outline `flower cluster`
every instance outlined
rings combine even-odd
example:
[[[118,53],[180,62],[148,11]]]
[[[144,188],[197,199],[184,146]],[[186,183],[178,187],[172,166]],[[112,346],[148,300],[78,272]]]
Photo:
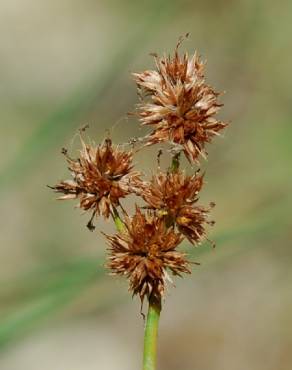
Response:
[[[129,281],[129,290],[143,301],[145,297],[160,300],[165,294],[167,282],[171,282],[171,275],[179,276],[191,272],[190,267],[191,263],[186,254],[178,250],[180,243],[186,239],[193,245],[197,245],[207,238],[207,226],[215,223],[208,218],[214,203],[204,206],[200,204],[199,195],[204,183],[204,177],[198,170],[191,176],[180,170],[180,152],[184,153],[191,164],[199,164],[199,156],[206,156],[205,145],[228,124],[215,118],[222,104],[218,102],[218,93],[205,82],[204,65],[196,54],[189,59],[187,54],[179,56],[178,45],[175,50],[174,57],[155,57],[157,69],[133,74],[139,91],[143,90],[147,101],[138,106],[137,113],[142,124],[152,127],[152,131],[139,141],[150,145],[163,142],[170,142],[174,154],[171,166],[164,171],[160,169],[149,180],[143,179],[141,173],[133,169],[133,150],[125,150],[113,145],[109,138],[98,146],[86,144],[81,138],[82,147],[78,159],[72,159],[66,154],[69,169],[73,179],[62,181],[52,188],[58,193],[62,193],[61,199],[79,199],[79,208],[92,213],[88,228],[93,229],[92,221],[95,216],[112,217],[118,229],[116,235],[105,235],[109,244],[107,266],[114,275],[125,276]],[[135,215],[129,215],[121,203],[122,199],[133,193],[144,201],[144,205],[136,208]]]
[[[176,226],[181,233],[192,243],[199,243],[206,236],[205,225],[213,222],[208,220],[210,208],[215,204],[211,203],[209,208],[197,205],[199,191],[201,190],[203,183],[203,176],[198,175],[197,173],[192,176],[187,176],[181,171],[174,172],[161,172],[152,177],[151,181],[144,188],[142,195],[147,204],[150,209],[159,211],[156,213],[165,219],[165,223],[169,226]]]
[[[57,199],[63,200],[79,198],[79,207],[86,211],[91,209],[92,213],[92,218],[88,225],[90,229],[94,229],[91,222],[95,215],[101,215],[105,218],[109,218],[112,208],[119,206],[120,199],[125,197],[130,194],[135,192],[135,190],[141,181],[139,172],[133,170],[132,160],[133,156],[132,152],[123,151],[118,148],[113,146],[110,139],[106,139],[101,145],[93,146],[85,143],[81,137],[82,148],[80,151],[80,156],[77,160],[72,159],[65,153],[68,164],[68,168],[72,175],[73,179],[62,181],[52,188],[57,192],[65,194]]]
[[[148,213],[142,214],[141,210],[137,208],[136,213],[132,218],[126,217],[125,222],[125,229],[114,236],[107,236],[110,244],[110,253],[108,266],[115,274],[125,276],[129,279],[130,289],[134,295],[138,294],[143,302],[145,296],[150,297],[150,294],[159,299],[164,293],[167,280],[171,281],[167,269],[174,275],[180,275],[183,273],[190,273],[189,264],[184,253],[177,251],[176,248],[182,240],[182,236],[171,228],[167,227],[163,219],[159,218],[153,213]]]
[[[178,52],[178,45],[173,58],[167,57],[160,58],[155,56],[157,70],[148,70],[141,73],[134,73],[134,78],[137,84],[138,88],[144,90],[146,97],[151,97],[150,101],[143,103],[138,106],[140,119],[143,125],[148,125],[152,127],[152,131],[146,140],[147,145],[150,145],[162,142],[170,142],[176,145],[181,145],[185,154],[190,162],[198,161],[199,155],[206,156],[205,145],[227,125],[225,122],[216,119],[215,116],[223,104],[218,103],[218,93],[210,86],[205,83],[204,70],[204,63],[202,63],[196,53],[190,59],[186,53],[181,57]]]

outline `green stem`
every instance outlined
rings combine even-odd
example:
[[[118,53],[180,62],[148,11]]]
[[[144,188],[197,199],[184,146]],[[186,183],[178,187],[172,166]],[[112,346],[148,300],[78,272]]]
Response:
[[[171,166],[169,168],[169,172],[173,173],[178,171],[180,163],[180,152],[179,152],[175,154],[172,159]]]
[[[125,228],[124,224],[119,216],[118,216],[114,218],[114,220],[116,227],[119,232],[123,232],[124,230],[124,226]]]
[[[112,214],[115,224],[116,228],[119,232],[123,232],[125,230],[125,226],[122,220],[119,215],[118,211],[114,208],[113,210],[113,214]]]
[[[144,338],[144,347],[143,366],[143,370],[156,370],[157,347],[158,327],[161,309],[161,300],[156,298],[150,297],[149,302],[148,312],[146,322]]]

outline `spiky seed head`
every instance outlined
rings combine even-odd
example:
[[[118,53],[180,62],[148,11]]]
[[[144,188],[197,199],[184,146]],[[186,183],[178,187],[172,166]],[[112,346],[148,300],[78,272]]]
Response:
[[[172,228],[167,228],[164,221],[156,215],[150,212],[143,214],[139,208],[136,208],[136,214],[131,218],[127,217],[125,221],[125,230],[113,236],[107,236],[109,243],[109,247],[108,268],[115,274],[125,276],[129,279],[129,289],[133,295],[138,295],[143,303],[145,295],[148,299],[151,295],[159,299],[164,295],[166,287],[166,283],[170,278],[168,272],[181,276],[182,273],[190,273],[189,264],[185,254],[176,250],[182,239],[180,233],[176,233]]]
[[[110,216],[111,208],[118,206],[120,199],[125,197],[131,193],[134,193],[139,186],[140,178],[140,173],[133,170],[133,163],[132,165],[133,153],[130,151],[125,151],[113,145],[110,139],[106,139],[102,144],[96,146],[88,144],[81,138],[82,147],[80,151],[80,155],[78,159],[72,159],[65,153],[68,164],[68,168],[72,175],[72,179],[62,181],[53,187],[55,192],[64,194],[57,199],[79,199],[79,207],[86,211],[92,211],[92,215],[101,215],[107,218]]]
[[[167,173],[161,172],[153,176],[150,182],[143,185],[142,195],[149,208],[158,212],[156,213],[165,220],[166,224],[176,226],[181,233],[192,243],[198,243],[206,237],[206,225],[210,223],[209,218],[210,207],[205,207],[198,205],[199,193],[203,184],[203,176],[198,173],[188,177],[184,172],[178,170],[175,172],[169,172]]]
[[[206,157],[205,145],[225,127],[227,123],[219,120],[215,117],[222,105],[218,101],[219,93],[205,83],[204,70],[205,66],[196,53],[189,59],[187,52],[180,57],[178,50],[179,43],[175,50],[174,56],[162,57],[154,56],[156,64],[156,70],[147,70],[141,73],[134,73],[133,75],[139,90],[144,91],[147,98],[146,102],[138,105],[138,114],[143,125],[148,125],[152,127],[152,131],[146,139],[146,145],[150,145],[163,142],[170,142],[177,146],[181,146],[186,156],[190,162],[198,162],[199,156]]]

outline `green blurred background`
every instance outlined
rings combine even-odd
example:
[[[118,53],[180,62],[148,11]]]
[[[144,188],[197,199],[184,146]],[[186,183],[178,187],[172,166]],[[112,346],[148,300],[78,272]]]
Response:
[[[114,140],[120,143],[141,132],[135,119],[126,119],[126,113],[132,110],[137,101],[136,90],[129,73],[153,67],[150,52],[172,52],[179,36],[190,31],[190,37],[181,48],[193,52],[196,48],[207,62],[207,81],[221,91],[226,91],[221,117],[232,122],[223,138],[218,138],[210,150],[209,161],[205,163],[207,184],[201,199],[218,203],[213,215],[217,222],[210,235],[217,244],[215,251],[207,245],[193,250],[192,255],[203,264],[187,279],[176,281],[176,288],[170,288],[162,315],[159,344],[159,370],[247,370],[291,370],[292,353],[291,244],[291,129],[292,2],[264,0],[150,1],[11,0],[2,0],[0,8],[1,135],[0,178],[1,216],[0,285],[0,370],[82,370],[107,369],[132,370],[140,368],[143,333],[143,322],[139,312],[139,302],[128,295],[126,282],[109,276],[104,270],[105,243],[98,232],[90,233],[85,226],[88,218],[74,208],[72,202],[57,203],[54,194],[45,187],[67,176],[66,166],[60,152],[62,145],[74,151],[78,147],[77,128],[87,123],[91,126],[87,133],[97,142],[103,139],[109,129]],[[154,151],[150,149],[136,158],[136,163],[147,171],[155,161]],[[111,223],[97,225],[110,233],[113,229]]]

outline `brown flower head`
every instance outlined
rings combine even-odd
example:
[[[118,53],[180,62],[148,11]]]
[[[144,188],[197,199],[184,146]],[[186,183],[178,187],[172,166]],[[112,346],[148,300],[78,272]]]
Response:
[[[69,165],[68,167],[72,174],[74,180],[68,180],[62,181],[52,188],[57,192],[65,194],[58,199],[73,199],[78,198],[80,208],[93,211],[92,217],[88,224],[88,228],[93,228],[92,224],[92,220],[96,214],[108,218],[112,207],[118,206],[120,198],[123,198],[129,194],[134,192],[140,181],[140,173],[133,171],[132,158],[132,152],[121,151],[118,147],[113,146],[110,139],[106,139],[101,145],[93,146],[86,144],[81,138],[82,146],[80,153],[80,158],[75,160],[65,155]]]
[[[157,210],[157,214],[164,219],[168,225],[176,225],[179,231],[192,243],[199,243],[206,235],[205,227],[207,223],[213,223],[207,220],[210,207],[203,207],[196,204],[198,200],[198,194],[203,184],[203,175],[196,174],[192,176],[187,176],[180,170],[175,172],[164,173],[162,172],[153,176],[150,183],[144,185],[142,196],[147,203],[149,208],[153,210]]]
[[[181,145],[187,158],[191,162],[195,161],[198,162],[198,155],[206,156],[205,145],[227,125],[226,123],[216,119],[215,116],[222,105],[217,100],[219,93],[215,92],[214,89],[205,83],[204,72],[204,63],[202,63],[196,53],[189,59],[187,53],[180,57],[178,51],[179,43],[176,48],[175,53],[173,58],[167,57],[160,58],[155,56],[157,70],[148,70],[141,73],[134,73],[134,78],[137,84],[138,88],[144,91],[146,96],[151,96],[151,101],[139,105],[139,113],[141,124],[152,126],[153,130],[146,139],[147,146],[161,142],[172,142],[176,145]]]
[[[110,253],[108,266],[114,274],[126,276],[129,280],[129,290],[132,291],[133,295],[138,294],[142,302],[146,295],[149,299],[150,295],[160,299],[165,291],[166,280],[170,279],[167,270],[169,270],[172,274],[181,276],[182,273],[190,273],[189,264],[184,253],[175,250],[183,238],[171,228],[167,228],[164,221],[153,213],[142,214],[138,208],[133,218],[127,218],[125,222],[125,230],[113,236],[107,236],[110,244]]]

